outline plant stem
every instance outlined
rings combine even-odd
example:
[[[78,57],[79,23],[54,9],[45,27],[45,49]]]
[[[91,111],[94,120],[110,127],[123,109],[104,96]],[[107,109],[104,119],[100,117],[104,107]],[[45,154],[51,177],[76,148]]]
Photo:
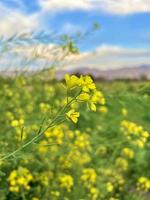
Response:
[[[15,157],[16,154],[24,149],[31,144],[36,142],[45,132],[46,131],[50,128],[51,128],[57,125],[57,123],[54,123],[58,120],[57,119],[60,115],[61,114],[65,111],[66,108],[72,104],[75,99],[76,101],[76,99],[79,94],[79,92],[76,96],[75,94],[75,97],[70,100],[71,101],[67,103],[64,107],[59,110],[54,118],[47,126],[48,127],[44,127],[46,128],[44,129],[34,137],[28,142],[23,145],[11,153],[7,154],[1,158],[0,157],[0,162],[5,160],[11,157]]]

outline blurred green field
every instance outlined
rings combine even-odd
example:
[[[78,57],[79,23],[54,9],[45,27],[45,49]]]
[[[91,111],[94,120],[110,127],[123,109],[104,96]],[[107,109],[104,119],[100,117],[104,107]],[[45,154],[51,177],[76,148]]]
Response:
[[[1,160],[0,186],[0,200],[150,200],[150,143],[148,135],[150,131],[150,82],[146,81],[115,81],[113,82],[96,82],[97,88],[102,91],[106,100],[106,105],[98,108],[96,112],[91,112],[86,105],[79,106],[80,116],[78,123],[74,124],[70,120],[66,120],[56,127],[45,132],[43,136],[35,143],[30,145],[21,151],[5,160]],[[58,82],[43,76],[32,76],[27,77],[19,76],[16,78],[0,78],[0,123],[1,127],[0,134],[1,159],[6,154],[12,152],[28,141],[32,139],[39,130],[39,128],[45,119],[53,119],[57,111],[63,104],[66,98],[66,91],[64,86],[64,82]]]

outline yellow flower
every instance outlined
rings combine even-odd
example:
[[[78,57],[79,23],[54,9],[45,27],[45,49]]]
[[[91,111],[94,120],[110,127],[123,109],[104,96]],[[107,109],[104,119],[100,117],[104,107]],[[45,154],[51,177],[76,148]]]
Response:
[[[19,126],[19,121],[17,120],[13,120],[11,123],[12,128],[13,127],[15,127]]]
[[[140,148],[144,148],[144,144],[145,142],[140,139],[136,139],[138,140],[135,140],[134,144],[135,144]]]
[[[110,182],[109,182],[106,184],[106,188],[108,192],[113,192],[114,188],[112,183]]]
[[[9,188],[11,192],[19,192],[20,190],[20,188],[25,188],[23,189],[28,190],[30,189],[30,185],[29,184],[33,179],[33,177],[30,171],[26,168],[23,168],[21,167],[17,170],[13,170],[10,174],[8,178],[8,183],[9,181],[10,186]]]
[[[88,93],[84,92],[80,94],[78,98],[78,100],[83,101],[88,101],[90,99],[90,95]]]
[[[40,153],[46,153],[48,150],[49,149],[45,146],[49,143],[45,140],[42,140],[40,143],[38,150]]]
[[[32,200],[38,200],[40,199],[36,197],[32,197]]]
[[[92,198],[92,200],[96,200],[98,198],[99,194],[99,190],[95,187],[91,187],[90,190],[90,195]]]
[[[50,108],[49,104],[45,103],[40,103],[39,107],[40,105],[40,109],[42,113],[46,113]]]
[[[67,189],[68,192],[70,192],[73,185],[74,185],[74,181],[72,177],[69,175],[63,175],[59,177],[60,187]]]
[[[101,92],[96,90],[95,88],[93,92],[93,93],[89,101],[90,103],[90,108],[92,111],[96,111],[96,105],[99,104],[104,105],[105,104],[105,100],[102,93]],[[103,106],[102,112],[105,111],[103,112],[107,112],[107,108]]]
[[[142,134],[142,137],[147,138],[149,137],[149,133],[146,131],[144,131],[140,134]]]
[[[110,200],[119,200],[119,199],[115,197],[111,197],[111,198],[108,199]]]
[[[127,116],[128,114],[128,110],[125,108],[124,107],[121,111],[123,116]]]
[[[63,143],[64,133],[61,127],[61,126],[57,127],[56,127],[52,129],[48,129],[44,134],[47,139],[48,139],[49,143],[55,143],[62,144]]]
[[[59,197],[60,196],[60,192],[58,191],[51,191],[51,195],[54,197]]]
[[[144,146],[149,136],[149,133],[146,131],[145,131],[143,127],[136,124],[136,123],[125,120],[124,119],[121,123],[121,130],[127,138],[127,139],[132,142],[131,143],[139,147],[140,148],[144,148]]]
[[[106,103],[103,95],[102,92],[97,90],[95,84],[90,76],[82,76],[81,74],[80,78],[74,75],[71,76],[67,74],[65,78],[66,82],[67,89],[70,90],[76,87],[78,87],[79,91],[81,92],[82,89],[82,93],[79,94],[77,98],[78,101],[82,101],[87,102],[87,104],[92,111],[96,111],[96,108],[97,104],[104,105]],[[68,118],[69,117],[75,124],[78,121],[76,116],[73,118],[70,117],[70,114],[72,114],[72,111],[69,111],[67,115],[69,114]],[[107,112],[105,107],[102,112]],[[76,106],[75,108],[71,106],[72,109],[76,109]],[[68,99],[70,98],[69,96]],[[77,103],[76,105],[78,105]]]
[[[80,134],[79,134],[76,139],[74,143],[76,144],[74,145],[81,149],[85,149],[90,150],[91,148],[90,144],[89,135],[88,135],[84,133]]]
[[[18,193],[19,191],[19,187],[17,186],[10,186],[10,188],[9,188],[11,192],[13,192]]]
[[[97,176],[96,171],[92,168],[85,168],[84,170],[83,168],[83,173],[81,177],[81,180],[85,183],[95,184],[96,182]]]
[[[107,107],[105,106],[101,106],[99,109],[100,112],[103,113],[107,113],[108,111]]]
[[[93,90],[97,88],[96,87],[91,77],[89,76],[84,76],[86,77],[81,76],[79,82],[80,80],[80,84],[81,86],[83,91],[85,92],[89,92],[89,90]]]
[[[74,108],[73,110],[72,108],[67,114],[66,112],[67,117],[73,121],[75,123],[77,123],[78,119],[80,115],[80,113],[79,112],[75,112]]]
[[[46,187],[48,186],[50,181],[53,177],[53,172],[50,171],[46,172],[47,171],[43,172],[40,174],[40,177],[39,175],[37,179],[41,182],[41,184]]]
[[[69,74],[66,74],[65,78],[66,84],[68,89],[72,89],[77,86],[79,85],[79,78],[78,77],[74,75],[70,76]]]
[[[149,179],[145,177],[141,177],[138,179],[137,186],[137,190],[146,191],[144,192],[150,191],[150,179]]]
[[[116,159],[116,165],[120,170],[125,171],[128,169],[128,164],[127,160],[121,157],[120,157]]]
[[[107,147],[103,145],[102,145],[98,147],[96,151],[96,154],[99,155],[106,155],[107,151]]]
[[[122,155],[128,158],[132,159],[134,156],[134,151],[132,149],[128,148],[123,148],[122,153]]]
[[[102,96],[102,93],[100,91],[94,90],[94,93],[91,99],[91,101],[96,103],[96,101],[97,103]]]
[[[96,105],[92,102],[90,105],[90,109],[95,112],[96,110]]]

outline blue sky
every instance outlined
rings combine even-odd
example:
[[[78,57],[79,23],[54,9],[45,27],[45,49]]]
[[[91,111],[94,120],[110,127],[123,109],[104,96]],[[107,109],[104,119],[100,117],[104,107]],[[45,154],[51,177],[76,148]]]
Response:
[[[99,61],[102,66],[109,67],[109,63],[105,62],[109,59],[113,63],[111,67],[120,67],[128,64],[130,61],[131,65],[145,64],[149,64],[150,50],[150,0],[75,0],[77,1],[71,0],[0,0],[0,16],[1,32],[0,34],[6,37],[16,32],[17,33],[25,31],[37,31],[41,30],[60,33],[67,33],[71,35],[79,31],[83,32],[91,27],[93,22],[97,22],[101,25],[101,29],[93,35],[85,39],[79,46],[81,50],[81,55],[80,62],[82,65],[86,65],[85,61],[87,57],[91,59],[87,61],[93,66],[99,66]],[[97,53],[94,59],[93,52],[93,51]],[[73,62],[76,63],[76,57]]]

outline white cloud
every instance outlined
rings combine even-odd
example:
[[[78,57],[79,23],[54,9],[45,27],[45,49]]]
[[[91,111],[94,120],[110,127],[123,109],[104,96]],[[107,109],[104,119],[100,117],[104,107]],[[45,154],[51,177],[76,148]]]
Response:
[[[80,67],[84,67],[102,69],[107,69],[138,66],[144,64],[150,64],[150,59],[149,61],[150,53],[150,49],[140,48],[125,48],[120,46],[108,45],[104,44],[100,46],[93,52],[82,52],[78,55],[73,55],[65,57],[65,60],[61,61],[61,63],[60,64],[65,66],[65,68]],[[31,59],[35,57],[38,59],[42,59],[46,60],[50,63],[51,63],[57,58],[58,62],[60,60],[58,59],[63,57],[64,53],[61,48],[53,44],[47,45],[42,44],[44,45],[37,45],[31,46],[24,48],[18,48],[14,51],[21,55],[25,56]]]
[[[97,6],[100,6],[100,9],[110,13],[118,14],[120,15],[136,13],[141,12],[150,12],[150,0],[96,0],[97,4]]]
[[[90,2],[87,0],[75,0],[77,1],[71,0],[39,0],[39,2],[41,6],[44,10],[49,10],[53,11],[62,10],[69,10],[82,9],[84,10],[89,9],[90,5],[91,7],[91,2]]]
[[[64,54],[64,53],[60,47],[54,44],[46,45],[42,44],[44,45],[37,45],[31,46],[24,48],[16,48],[14,51],[20,55],[22,55],[32,59],[34,58],[47,60],[50,64],[51,63],[57,58],[58,62],[60,59],[61,61],[60,65],[65,66],[64,68],[81,67],[85,67],[103,69],[108,69],[134,66],[138,66],[144,64],[150,64],[150,59],[149,61],[150,53],[150,49],[142,48],[126,48],[119,46],[108,45],[104,44],[100,46],[93,52],[83,52],[77,55],[72,55],[66,56],[62,63],[61,57],[62,58]]]
[[[78,32],[82,32],[80,31],[83,30],[83,26],[82,28],[81,26],[69,23],[65,23],[61,29],[61,33],[65,34],[63,33],[69,34],[73,34]]]
[[[124,48],[120,46],[114,46],[116,45],[110,46],[112,45],[106,45],[104,44],[102,45],[96,49],[95,54],[97,54],[102,57],[105,56],[111,56],[109,57],[118,56],[124,56],[128,57],[137,56],[149,56],[150,54],[150,49],[139,48],[135,49],[137,48],[132,49],[128,48]]]
[[[107,45],[104,44],[99,47],[93,52],[86,52],[82,53],[78,56],[74,56],[70,58],[68,58],[66,65],[67,67],[65,68],[76,67],[86,67],[104,69],[119,68],[123,67],[138,66],[144,64],[150,64],[150,59],[149,61],[150,53],[150,49],[138,48],[124,48],[119,46],[115,46]]]
[[[15,47],[12,51],[19,55],[20,56],[22,56],[28,59],[34,60],[35,59],[43,59],[49,61],[53,61],[57,58],[55,57],[59,57],[63,55],[63,52],[61,47],[57,45],[53,44],[38,44],[34,45],[30,44],[31,45],[25,46]]]
[[[0,4],[0,36],[5,35],[9,36],[17,32],[26,32],[31,31],[37,28],[40,23],[40,27],[45,26],[40,21],[45,14],[50,11],[51,13],[63,10],[96,10],[100,12],[107,12],[115,14],[120,14],[120,15],[133,13],[140,12],[150,12],[150,0],[75,0],[77,1],[71,0],[38,0],[42,10],[37,12],[38,13],[29,15],[24,13],[23,10],[24,4],[20,2],[22,1],[16,0],[13,1],[17,3],[19,9],[15,9],[15,10],[8,8],[1,3]],[[63,28],[64,30],[62,31],[69,31],[69,32],[80,29],[81,28],[77,26],[73,26],[72,24],[65,24]]]
[[[17,47],[13,50],[18,56],[20,58],[26,58],[28,60],[42,61],[50,65],[51,64],[55,61],[57,65],[61,65],[61,69],[71,69],[80,67],[82,68],[86,67],[87,68],[93,68],[105,70],[106,69],[113,69],[125,67],[130,67],[137,66],[145,64],[150,64],[150,59],[149,61],[150,53],[150,49],[142,48],[127,48],[119,46],[108,45],[104,44],[100,46],[93,52],[81,52],[80,54],[76,55],[71,55],[67,56],[64,60],[62,60],[64,53],[60,47],[54,44],[50,44],[48,45],[44,44],[36,45],[31,45],[24,47]],[[44,67],[42,64],[37,66]],[[30,68],[30,64],[28,67]]]
[[[44,10],[49,10],[52,12],[54,12],[62,10],[93,10],[102,11],[110,13],[117,14],[121,15],[128,14],[143,12],[150,12],[150,0],[75,0],[77,1],[71,0],[39,0],[39,2],[41,6]]]
[[[15,10],[15,12],[12,10],[7,8],[1,4],[0,5],[0,36],[3,36],[8,37],[12,35],[12,34],[25,32],[29,32],[35,29],[38,25],[37,15],[33,15],[29,16],[21,12],[22,11]]]

